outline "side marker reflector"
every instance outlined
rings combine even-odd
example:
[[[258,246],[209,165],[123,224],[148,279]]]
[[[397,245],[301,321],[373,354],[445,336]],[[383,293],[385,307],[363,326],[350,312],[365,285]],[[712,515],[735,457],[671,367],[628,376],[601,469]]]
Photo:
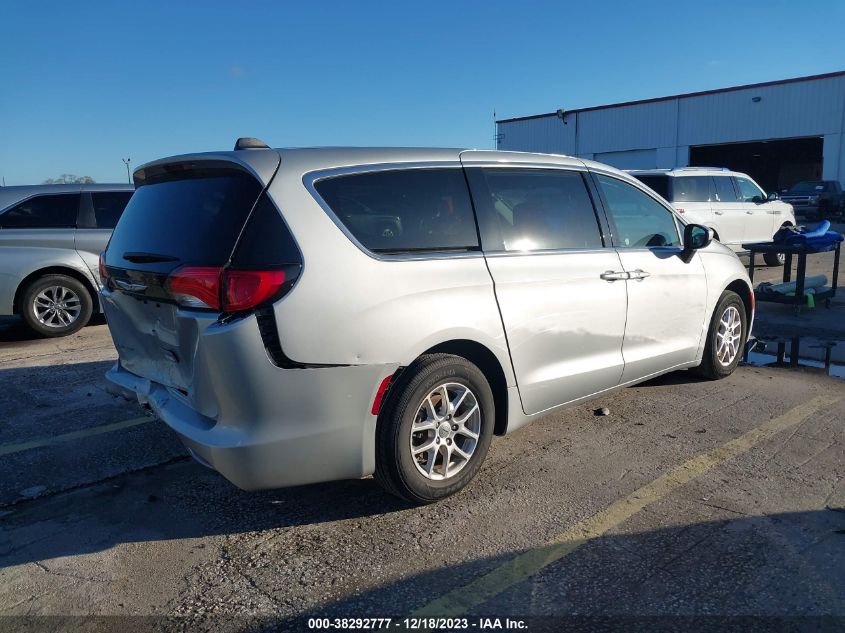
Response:
[[[389,387],[391,381],[393,377],[393,373],[384,378],[379,386],[374,399],[371,411],[372,415],[378,415],[383,401],[384,396]]]

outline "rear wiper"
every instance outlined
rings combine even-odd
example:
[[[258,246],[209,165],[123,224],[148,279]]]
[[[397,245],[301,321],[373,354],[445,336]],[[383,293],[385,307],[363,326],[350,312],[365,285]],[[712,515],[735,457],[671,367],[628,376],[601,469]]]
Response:
[[[173,256],[143,252],[127,252],[123,254],[123,259],[135,263],[173,262],[180,261],[179,258]]]

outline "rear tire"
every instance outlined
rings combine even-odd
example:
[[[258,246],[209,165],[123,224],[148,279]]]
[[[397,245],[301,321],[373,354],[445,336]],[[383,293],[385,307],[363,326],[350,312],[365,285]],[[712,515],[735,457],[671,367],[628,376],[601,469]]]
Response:
[[[446,354],[429,354],[421,357],[401,373],[378,417],[376,433],[376,479],[388,492],[415,504],[428,504],[454,494],[466,486],[478,472],[491,442],[495,417],[494,399],[489,383],[479,368],[464,358]]]
[[[786,258],[785,254],[781,253],[764,253],[764,262],[769,266],[784,266]]]
[[[37,278],[24,291],[21,298],[20,311],[23,320],[30,329],[44,337],[60,337],[75,333],[87,324],[93,312],[93,300],[87,289],[80,281],[66,275],[52,274]]]
[[[721,296],[710,322],[703,356],[702,363],[691,371],[702,377],[711,380],[722,379],[732,374],[741,359],[744,346],[747,336],[747,320],[744,303],[738,294],[732,291],[726,290]]]

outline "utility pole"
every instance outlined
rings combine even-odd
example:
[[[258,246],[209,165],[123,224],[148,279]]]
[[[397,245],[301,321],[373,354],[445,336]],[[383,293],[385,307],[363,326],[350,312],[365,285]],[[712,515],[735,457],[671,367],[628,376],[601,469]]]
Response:
[[[131,158],[124,158],[126,159],[121,159],[124,164],[125,164],[127,172],[127,179],[129,184],[133,183],[132,182],[130,168]]]

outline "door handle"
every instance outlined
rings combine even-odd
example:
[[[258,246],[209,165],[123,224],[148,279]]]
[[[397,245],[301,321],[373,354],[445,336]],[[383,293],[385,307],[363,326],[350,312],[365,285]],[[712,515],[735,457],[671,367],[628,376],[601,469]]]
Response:
[[[714,214],[719,215],[723,215],[724,213],[724,211],[714,211]]]
[[[646,272],[641,269],[637,269],[629,273],[629,279],[633,279],[638,281],[642,281],[646,278],[650,276],[650,273]]]
[[[607,281],[611,282],[619,280],[625,280],[629,279],[630,275],[628,272],[622,271],[616,271],[608,270],[601,274],[600,273],[600,278]]]
[[[754,213],[755,212],[750,210],[745,212],[747,213],[745,214],[749,214],[750,215]]]

